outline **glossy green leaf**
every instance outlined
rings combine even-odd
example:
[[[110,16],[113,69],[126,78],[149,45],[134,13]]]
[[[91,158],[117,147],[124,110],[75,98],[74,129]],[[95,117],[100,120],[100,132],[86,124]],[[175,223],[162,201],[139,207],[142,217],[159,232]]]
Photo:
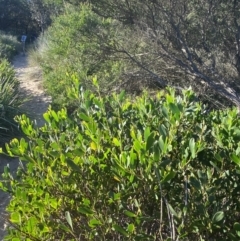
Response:
[[[14,223],[20,224],[21,222],[21,215],[17,212],[13,212],[10,217],[11,222]]]
[[[176,171],[175,173],[172,169],[171,171],[167,172],[164,176],[161,182],[162,183],[168,182],[169,181],[175,177],[176,173]]]
[[[119,140],[117,138],[113,138],[113,142],[115,146],[121,146],[121,144]]]
[[[193,187],[197,190],[201,190],[202,187],[200,181],[196,178],[192,176],[189,178],[190,183],[192,186]]]
[[[224,212],[223,211],[219,211],[215,213],[212,219],[212,222],[215,223],[220,222],[224,217]]]
[[[127,230],[129,231],[127,232],[133,233],[135,229],[135,228],[134,224],[130,223],[132,224],[129,224]]]
[[[154,160],[156,161],[160,161],[161,151],[161,150],[157,142],[154,144]]]
[[[164,154],[165,148],[165,142],[163,140],[162,136],[160,136],[159,141],[159,145],[161,149],[161,150]]]
[[[114,230],[115,230],[121,234],[127,237],[128,236],[128,232],[120,226],[116,224],[113,225]]]
[[[80,113],[79,116],[81,119],[87,122],[91,121],[90,120],[90,119],[86,114],[82,113]]]
[[[154,132],[153,132],[148,136],[147,140],[146,149],[148,151],[153,147],[154,139]]]
[[[119,101],[123,101],[126,96],[126,93],[123,89],[119,95]]]
[[[27,220],[27,229],[29,233],[35,232],[33,231],[36,229],[38,221],[36,217],[32,216]]]
[[[239,167],[240,165],[240,157],[236,156],[238,155],[232,154],[231,157],[232,161],[235,162]]]
[[[174,114],[176,115],[177,119],[179,119],[180,111],[178,107],[178,105],[177,107],[174,103],[170,103],[169,106],[171,110],[173,113]]]
[[[65,213],[65,217],[72,230],[73,230],[73,226],[71,216],[69,211],[66,211]]]
[[[235,221],[233,228],[234,226],[234,230],[235,230],[238,237],[240,237],[240,223],[236,222]]]
[[[68,233],[69,232],[71,232],[71,229],[65,225],[63,224],[61,224],[59,225],[60,229],[61,229]]]
[[[162,113],[165,118],[166,118],[170,117],[168,115],[168,111],[163,105],[162,109]]]
[[[141,148],[142,148],[142,146],[139,140],[136,139],[134,142],[134,149],[138,152],[140,152]]]
[[[127,210],[125,210],[124,213],[126,216],[131,217],[136,217],[137,215],[132,212],[131,212]]]
[[[92,228],[94,228],[102,224],[101,221],[100,221],[96,219],[91,219],[88,223],[88,225]]]
[[[191,157],[194,158],[196,157],[196,148],[195,141],[192,137],[189,142],[189,146],[191,154]]]
[[[79,213],[80,212],[81,214],[92,215],[94,213],[89,207],[85,207],[84,206],[80,207],[77,209]]]
[[[52,110],[51,113],[51,114],[56,122],[59,122],[59,120],[58,116],[56,112]]]
[[[77,172],[81,172],[81,170],[79,166],[74,163],[71,159],[66,159],[67,164],[70,166],[73,171]]]
[[[149,135],[150,137],[151,132],[150,127],[146,127],[144,131],[144,138],[145,142],[147,142]]]
[[[178,215],[171,205],[169,203],[168,205],[169,209],[172,215],[175,215],[173,216],[178,217]]]
[[[161,137],[162,135],[164,142],[167,136],[167,129],[166,128],[162,123],[159,128],[159,131],[161,135]]]
[[[43,114],[44,119],[49,123],[51,122],[50,119],[49,113],[47,112]]]

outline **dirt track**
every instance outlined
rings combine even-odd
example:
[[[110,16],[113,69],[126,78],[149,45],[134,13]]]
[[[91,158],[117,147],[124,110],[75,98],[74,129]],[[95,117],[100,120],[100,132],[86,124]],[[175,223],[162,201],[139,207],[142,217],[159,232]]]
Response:
[[[36,121],[36,125],[40,126],[44,125],[44,120],[42,117],[42,115],[47,109],[51,100],[44,92],[41,81],[41,73],[38,67],[29,66],[26,55],[21,54],[16,56],[13,62],[14,67],[16,72],[16,75],[20,82],[20,91],[23,96],[28,98],[28,101],[24,103],[23,108],[30,114],[30,118]],[[5,221],[7,218],[7,214],[5,213],[5,209],[9,202],[10,196],[6,193],[0,190],[0,241],[3,241],[4,235],[5,235],[7,222]],[[0,156],[0,176],[4,170],[4,166],[9,165],[10,169],[14,175],[19,164],[18,159],[14,158],[11,159],[4,156]]]

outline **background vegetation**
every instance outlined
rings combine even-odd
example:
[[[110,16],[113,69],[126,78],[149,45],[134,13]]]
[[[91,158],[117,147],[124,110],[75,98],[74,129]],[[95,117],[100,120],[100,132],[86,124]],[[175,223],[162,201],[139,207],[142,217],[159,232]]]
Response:
[[[9,141],[12,137],[20,134],[20,129],[18,128],[18,124],[13,120],[16,115],[21,113],[20,108],[23,102],[23,97],[20,98],[19,91],[18,86],[19,88],[19,83],[15,76],[15,73],[13,68],[8,61],[4,59],[0,59],[0,143],[3,144],[8,140]]]
[[[45,56],[47,62],[50,52],[53,59],[59,59],[59,54],[63,54],[59,60],[66,60],[67,64],[66,70],[81,72],[85,79],[87,73],[97,72],[98,75],[106,75],[100,81],[108,81],[106,72],[110,74],[109,79],[116,77],[119,83],[114,82],[112,86],[115,90],[123,88],[129,89],[133,92],[139,92],[147,86],[162,87],[169,85],[178,88],[185,88],[191,85],[198,94],[199,98],[210,103],[216,108],[227,106],[231,103],[239,107],[239,71],[240,21],[239,2],[235,0],[227,1],[223,0],[205,1],[200,0],[182,1],[137,1],[133,0],[121,1],[103,0],[99,1],[91,0],[86,1],[82,0],[67,1],[49,0],[42,1],[38,0],[27,1],[23,0],[17,2],[13,1],[0,0],[0,5],[4,6],[0,15],[1,29],[14,32],[20,35],[23,32],[28,35],[28,41],[32,41],[41,33],[46,35],[49,51]],[[48,63],[43,69],[47,73],[54,68],[54,78],[60,79],[64,72]],[[98,61],[99,56],[106,66],[102,66],[102,71],[98,70]],[[55,41],[59,43],[62,52],[55,51],[57,45]],[[55,21],[49,31],[49,35],[47,30],[53,19]],[[94,70],[88,70],[88,64],[92,64]],[[86,19],[94,16],[95,20],[91,22]],[[89,31],[83,27],[84,20]],[[19,11],[14,11],[15,7],[19,7]],[[54,96],[54,92],[49,86],[50,91]],[[111,67],[114,63],[118,66]],[[57,39],[60,36],[62,40]],[[79,59],[75,58],[79,55]]]
[[[39,36],[31,55],[41,66],[46,90],[53,98],[53,106],[44,115],[47,125],[37,130],[26,116],[16,117],[27,139],[14,139],[6,146],[8,156],[18,156],[25,164],[19,169],[18,176],[15,180],[6,167],[1,185],[2,189],[12,194],[12,199],[8,207],[10,227],[6,240],[172,240],[239,240],[240,232],[239,214],[240,132],[239,114],[240,32],[240,2],[235,0],[177,0],[154,0],[135,1],[91,0],[87,1],[75,0],[64,1],[50,0],[44,2],[36,0],[18,2],[27,8],[28,14],[21,21],[26,30]],[[17,20],[14,14],[7,16],[0,14],[5,29],[12,29],[8,24],[9,19]],[[1,0],[9,9],[11,5]],[[193,87],[195,94],[188,87]]]
[[[104,40],[107,44],[113,41],[115,32],[114,28],[115,26],[113,22],[109,19],[104,20],[94,13],[91,10],[88,6],[83,6],[80,11],[70,11],[56,19],[43,38],[39,39],[40,48],[44,48],[44,51],[41,51],[41,66],[43,67],[44,81],[48,93],[53,97],[55,105],[73,107],[66,93],[66,89],[70,87],[67,75],[73,74],[84,82],[84,87],[90,89],[92,85],[90,81],[94,75],[98,75],[101,80],[102,91],[109,90],[109,85],[117,80],[123,67],[122,61],[115,58],[111,52],[106,53],[106,49],[102,44]],[[45,44],[45,48],[41,46]]]
[[[42,0],[30,0],[32,1],[24,0],[0,0],[0,29],[19,36],[20,37],[23,33],[28,35],[28,42],[33,37],[38,35],[40,32],[44,32],[45,29],[50,22],[50,16],[49,12],[51,8],[50,7],[46,7]]]
[[[2,31],[0,31],[0,59],[4,59],[4,58],[9,60],[11,59],[17,54],[21,47],[20,43],[17,40],[16,36],[15,36],[8,34],[7,34]]]
[[[133,93],[138,93],[147,88],[156,89],[165,87],[169,85],[177,89],[185,88],[192,86],[200,99],[208,103],[214,108],[220,108],[234,104],[239,106],[239,80],[238,63],[239,35],[238,31],[239,5],[238,1],[192,1],[188,2],[184,1],[141,1],[121,1],[117,3],[110,0],[96,1],[92,0],[90,4],[84,4],[80,1],[71,2],[62,6],[62,14],[57,16],[45,37],[48,49],[42,59],[41,65],[46,75],[46,87],[58,104],[58,99],[54,93],[62,93],[61,85],[56,85],[51,89],[53,79],[60,79],[68,85],[63,76],[65,71],[62,64],[60,69],[53,64],[49,59],[57,59],[64,62],[67,72],[81,73],[83,83],[88,82],[87,76],[95,73],[101,76],[100,86],[107,87],[107,91],[125,89]],[[54,74],[54,78],[48,79],[50,72]],[[99,61],[107,65],[100,68]],[[81,28],[81,24],[85,24],[88,29]],[[93,16],[97,22],[89,21]]]

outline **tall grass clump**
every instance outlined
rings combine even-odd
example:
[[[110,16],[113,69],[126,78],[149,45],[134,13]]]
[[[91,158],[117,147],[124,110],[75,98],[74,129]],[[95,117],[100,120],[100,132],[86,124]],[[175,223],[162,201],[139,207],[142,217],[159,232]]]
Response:
[[[14,120],[15,116],[20,113],[20,108],[23,102],[24,101],[20,98],[19,91],[19,82],[16,78],[14,69],[6,59],[2,59],[0,62],[0,143],[4,142],[8,139],[15,136],[17,134],[19,134],[19,129],[17,124]]]
[[[46,59],[46,52],[48,48],[48,40],[46,34],[41,34],[28,48],[28,58],[30,65],[35,66],[40,66],[41,63],[43,63],[45,57]]]
[[[21,48],[21,46],[20,42],[17,41],[17,37],[10,34],[7,34],[2,31],[0,31],[0,59],[5,58],[9,60],[11,60],[18,52]]]

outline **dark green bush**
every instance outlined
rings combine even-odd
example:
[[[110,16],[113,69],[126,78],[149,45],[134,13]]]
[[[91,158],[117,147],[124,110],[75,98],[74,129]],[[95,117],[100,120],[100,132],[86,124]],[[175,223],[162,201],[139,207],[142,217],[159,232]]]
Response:
[[[6,138],[12,137],[19,132],[18,124],[14,121],[14,117],[18,114],[19,114],[20,106],[22,105],[23,101],[24,100],[20,99],[19,92],[19,81],[16,79],[14,70],[8,61],[4,59],[0,60],[0,143],[6,142]]]
[[[183,91],[182,97],[176,96],[173,90],[169,89],[165,92],[160,92],[154,97],[145,94],[133,101],[127,97],[124,93],[101,97],[77,87],[79,83],[74,79],[73,87],[68,93],[71,98],[77,97],[79,108],[70,119],[65,109],[56,112],[50,109],[43,115],[48,124],[37,130],[24,115],[17,119],[30,141],[13,139],[7,147],[8,154],[26,162],[26,167],[19,168],[18,179],[13,179],[9,170],[5,169],[2,189],[12,194],[12,199],[7,209],[9,213],[9,220],[12,225],[5,240],[49,240],[190,240],[239,240],[240,232],[239,216],[240,148],[240,122],[236,109],[207,113],[205,107],[194,101],[194,94],[189,90]]]
[[[5,32],[0,31],[0,59],[1,59],[5,58],[9,60],[13,58],[18,52],[21,46],[19,42],[18,42],[16,37],[8,34],[3,33]]]

